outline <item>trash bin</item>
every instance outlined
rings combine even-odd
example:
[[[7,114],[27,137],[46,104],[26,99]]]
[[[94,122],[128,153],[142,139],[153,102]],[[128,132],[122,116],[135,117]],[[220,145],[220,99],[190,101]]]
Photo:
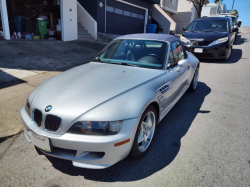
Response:
[[[155,24],[147,24],[147,33],[155,33],[157,29],[157,25]]]
[[[47,33],[47,27],[48,21],[40,20],[36,20],[36,27],[37,33],[41,33],[40,34],[41,39],[44,39],[44,35],[48,34]]]
[[[18,16],[16,17],[15,17],[14,21],[15,27],[15,31],[18,32],[22,32],[22,20],[27,17],[19,16]]]

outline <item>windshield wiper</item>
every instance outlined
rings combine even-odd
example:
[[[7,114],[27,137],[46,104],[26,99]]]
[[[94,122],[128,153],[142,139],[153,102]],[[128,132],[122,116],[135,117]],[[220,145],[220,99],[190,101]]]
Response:
[[[102,63],[112,64],[121,65],[136,67],[140,67],[137,65],[130,64],[128,63],[123,63],[125,62],[121,63],[117,63],[104,61],[98,58],[96,59],[95,60]]]
[[[111,62],[104,61],[99,58],[98,58],[96,59],[95,60],[102,63],[109,63]]]
[[[210,32],[217,33],[221,33],[221,31],[204,31],[206,32]]]
[[[139,67],[138,65],[128,64],[130,63],[126,63],[122,62],[124,63],[114,63],[116,64],[125,65],[126,66]]]

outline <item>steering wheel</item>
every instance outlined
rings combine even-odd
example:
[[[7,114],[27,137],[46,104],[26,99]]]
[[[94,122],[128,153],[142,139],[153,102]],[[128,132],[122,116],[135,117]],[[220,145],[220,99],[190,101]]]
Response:
[[[162,62],[162,58],[155,54],[149,54],[146,56],[151,56],[156,58],[156,59],[160,61],[158,62]]]

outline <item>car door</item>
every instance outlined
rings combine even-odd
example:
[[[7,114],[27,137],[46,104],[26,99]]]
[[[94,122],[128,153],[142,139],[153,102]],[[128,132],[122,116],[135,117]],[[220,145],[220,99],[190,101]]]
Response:
[[[172,43],[171,46],[170,50],[171,50],[173,54],[173,58],[171,62],[169,60],[168,68],[168,72],[171,78],[172,82],[173,91],[172,96],[172,100],[176,99],[183,91],[188,84],[188,80],[191,72],[190,68],[190,64],[189,66],[182,67],[178,66],[178,62],[181,60],[186,58],[187,56],[185,53],[181,44],[179,41],[176,41]]]
[[[229,33],[231,45],[232,47],[235,39],[235,32],[232,32],[233,28],[234,28],[233,23],[231,18],[228,19],[231,21],[228,22],[229,26]]]

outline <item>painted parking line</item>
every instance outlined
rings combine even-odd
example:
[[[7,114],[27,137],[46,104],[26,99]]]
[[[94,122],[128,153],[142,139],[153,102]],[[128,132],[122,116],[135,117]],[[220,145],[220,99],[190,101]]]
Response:
[[[242,31],[242,33],[247,33],[247,31]]]

